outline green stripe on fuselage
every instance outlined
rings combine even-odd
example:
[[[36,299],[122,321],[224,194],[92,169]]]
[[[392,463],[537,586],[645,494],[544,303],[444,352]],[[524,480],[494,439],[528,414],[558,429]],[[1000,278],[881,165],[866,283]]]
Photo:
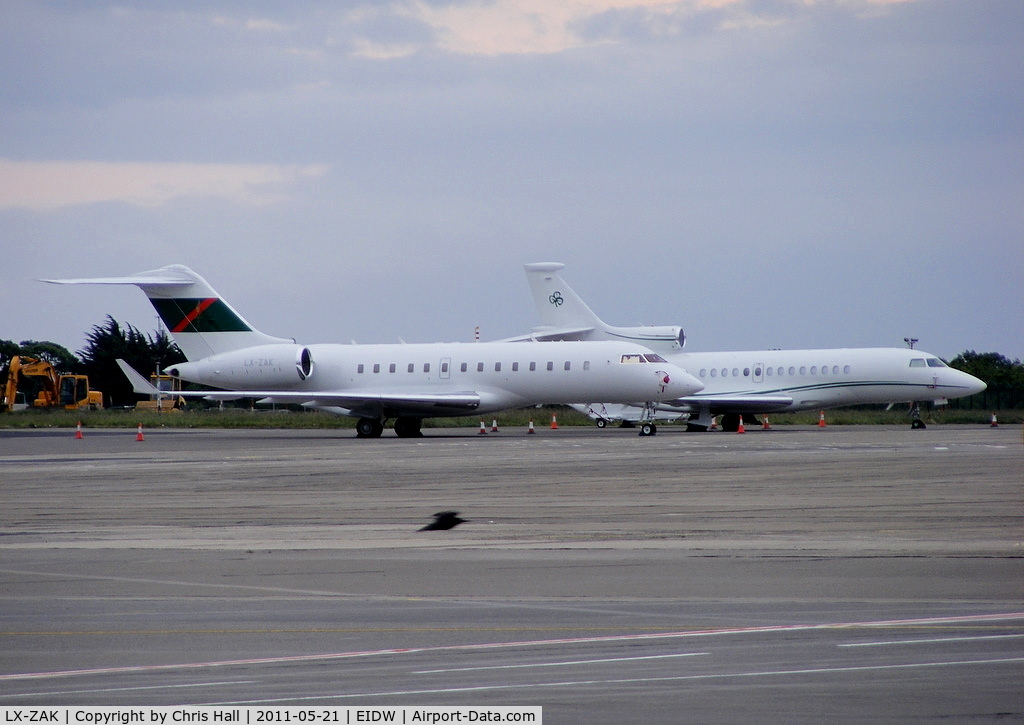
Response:
[[[192,298],[150,299],[166,327],[172,332],[198,333],[211,332],[248,332],[252,329],[220,299],[216,299],[203,308],[208,302],[208,298]]]

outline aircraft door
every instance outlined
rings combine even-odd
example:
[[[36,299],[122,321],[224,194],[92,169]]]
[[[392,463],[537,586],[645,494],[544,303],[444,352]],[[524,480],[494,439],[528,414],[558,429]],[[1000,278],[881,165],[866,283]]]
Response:
[[[752,381],[755,383],[762,383],[764,378],[764,364],[760,363],[755,363],[752,368]]]

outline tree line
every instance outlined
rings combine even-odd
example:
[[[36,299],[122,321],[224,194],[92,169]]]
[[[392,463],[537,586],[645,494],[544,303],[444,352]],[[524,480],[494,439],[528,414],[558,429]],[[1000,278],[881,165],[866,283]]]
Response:
[[[115,361],[120,357],[145,377],[176,363],[185,361],[185,357],[177,346],[163,330],[146,335],[130,324],[123,325],[108,315],[104,324],[95,325],[86,337],[86,345],[75,354],[56,343],[27,340],[18,344],[8,340],[0,340],[0,370],[5,371],[12,356],[17,355],[42,359],[50,363],[58,372],[88,375],[90,388],[102,391],[107,407],[133,406],[139,398]],[[32,385],[30,378],[25,385]]]
[[[0,340],[0,370],[4,370],[11,357],[17,355],[40,358],[49,362],[61,373],[86,374],[89,378],[91,387],[103,391],[107,406],[132,406],[138,398],[116,364],[118,357],[125,360],[144,377],[186,359],[179,348],[163,330],[146,334],[129,324],[123,325],[108,315],[104,323],[95,325],[86,337],[86,345],[75,354],[53,342],[27,340],[18,344],[8,340]],[[951,401],[952,407],[994,409],[1024,408],[1024,363],[1019,359],[1010,359],[998,353],[967,350],[947,362],[951,367],[964,371],[986,382],[988,390],[970,398]]]

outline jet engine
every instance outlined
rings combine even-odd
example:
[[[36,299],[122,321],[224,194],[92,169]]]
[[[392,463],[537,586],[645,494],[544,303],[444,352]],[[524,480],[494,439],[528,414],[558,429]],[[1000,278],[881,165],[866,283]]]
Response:
[[[684,347],[686,338],[683,329],[678,326],[648,326],[626,327],[614,327],[608,326],[608,332],[616,337],[627,338],[660,352],[672,352],[680,350]]]
[[[270,389],[286,389],[298,387],[313,375],[314,364],[311,352],[308,347],[292,344],[274,344],[241,349],[171,366],[165,371],[171,375],[195,383],[227,388]]]

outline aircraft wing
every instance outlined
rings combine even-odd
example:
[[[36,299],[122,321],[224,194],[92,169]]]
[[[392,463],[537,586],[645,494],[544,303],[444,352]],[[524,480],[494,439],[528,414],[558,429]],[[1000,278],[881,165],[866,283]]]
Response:
[[[703,395],[697,394],[672,401],[669,405],[687,408],[706,407],[719,412],[755,413],[779,411],[791,406],[794,402],[791,397],[778,395],[759,395],[713,394]]]
[[[264,390],[218,390],[161,392],[123,360],[118,359],[117,363],[131,383],[136,393],[150,395],[162,394],[167,397],[188,397],[222,401],[249,398],[259,398],[261,403],[292,404],[318,406],[336,406],[345,408],[359,414],[377,415],[385,409],[399,409],[405,414],[430,416],[444,415],[446,411],[472,411],[481,404],[481,396],[473,391],[452,393],[386,392],[375,393],[370,391],[350,392],[326,391]]]
[[[445,415],[447,411],[471,411],[480,406],[481,396],[474,392],[454,393],[389,393],[357,392],[268,390],[231,390],[175,391],[174,396],[190,397],[221,401],[255,398],[262,404],[292,404],[318,407],[333,406],[343,407],[358,415],[376,415],[386,409],[399,410],[408,415],[438,416]]]

